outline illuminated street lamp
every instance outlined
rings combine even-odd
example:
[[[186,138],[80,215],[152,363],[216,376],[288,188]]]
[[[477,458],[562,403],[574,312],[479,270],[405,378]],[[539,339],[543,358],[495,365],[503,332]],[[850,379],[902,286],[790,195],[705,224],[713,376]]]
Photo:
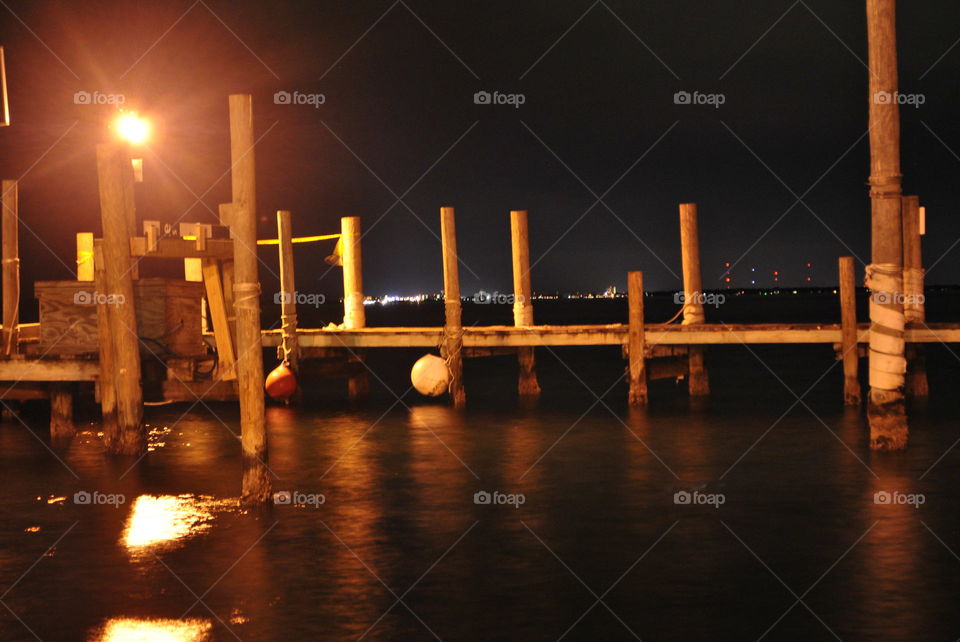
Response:
[[[150,132],[150,125],[146,120],[138,116],[136,112],[128,111],[124,111],[119,114],[113,122],[113,129],[117,136],[126,141],[132,144],[141,144],[145,142],[149,136]]]
[[[119,138],[132,145],[143,144],[150,135],[150,126],[148,121],[140,117],[133,111],[121,111],[112,123],[112,129]],[[134,177],[134,181],[138,183],[143,182],[143,158],[131,158]]]

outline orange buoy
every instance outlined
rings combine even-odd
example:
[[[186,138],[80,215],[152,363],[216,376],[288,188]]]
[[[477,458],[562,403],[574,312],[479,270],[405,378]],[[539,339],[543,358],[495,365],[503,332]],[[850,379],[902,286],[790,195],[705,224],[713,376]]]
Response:
[[[296,376],[285,361],[271,371],[265,381],[265,390],[270,397],[276,400],[286,401],[293,396],[297,389],[297,381]]]

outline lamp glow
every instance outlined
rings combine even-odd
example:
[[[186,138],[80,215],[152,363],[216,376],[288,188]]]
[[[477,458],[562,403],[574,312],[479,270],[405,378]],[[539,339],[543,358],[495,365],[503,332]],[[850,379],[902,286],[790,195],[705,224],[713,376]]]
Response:
[[[123,112],[118,116],[114,122],[114,130],[119,137],[133,144],[139,144],[145,142],[149,136],[150,130],[149,124],[146,120],[141,118],[134,112]]]

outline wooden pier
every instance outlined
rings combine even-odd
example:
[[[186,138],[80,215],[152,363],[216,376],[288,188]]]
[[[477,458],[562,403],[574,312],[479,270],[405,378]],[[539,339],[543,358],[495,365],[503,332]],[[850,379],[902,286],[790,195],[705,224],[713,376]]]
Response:
[[[873,449],[901,449],[908,443],[904,395],[928,395],[923,343],[960,343],[960,323],[925,323],[919,198],[901,195],[899,167],[899,118],[896,101],[871,101],[871,193],[873,216],[873,262],[865,271],[871,293],[868,323],[858,323],[853,257],[838,257],[840,324],[721,324],[705,322],[700,256],[699,216],[696,203],[680,203],[678,229],[682,260],[682,304],[671,323],[647,323],[642,271],[627,271],[628,311],[623,323],[596,325],[535,325],[528,226],[537,219],[524,210],[504,210],[504,227],[511,235],[514,294],[513,325],[463,327],[455,208],[440,207],[444,314],[432,327],[367,327],[364,309],[361,217],[342,217],[339,233],[304,239],[292,237],[297,213],[277,209],[278,239],[256,239],[257,204],[255,175],[253,103],[250,95],[229,96],[231,202],[220,205],[217,222],[141,221],[137,216],[134,184],[140,175],[128,146],[114,143],[97,145],[102,234],[83,233],[77,236],[77,281],[37,282],[34,292],[41,304],[38,323],[20,323],[19,199],[17,181],[2,181],[2,326],[0,334],[0,401],[7,412],[17,412],[15,402],[48,398],[51,409],[51,443],[67,444],[75,431],[72,418],[75,395],[94,395],[101,407],[105,445],[110,453],[136,456],[146,453],[144,401],[239,400],[243,462],[242,502],[257,505],[270,500],[263,349],[277,348],[280,360],[298,375],[307,360],[326,360],[321,375],[348,379],[348,398],[362,399],[368,387],[365,359],[369,349],[418,348],[438,351],[447,367],[449,402],[458,409],[467,406],[469,382],[463,376],[463,359],[514,353],[519,361],[518,396],[524,402],[535,402],[541,391],[536,370],[536,347],[621,346],[629,385],[628,404],[649,404],[648,379],[685,377],[691,397],[709,396],[708,347],[712,345],[829,344],[843,364],[843,404],[856,405],[867,399]],[[343,268],[343,322],[337,328],[299,328],[293,255],[296,241],[338,238],[333,263]],[[893,0],[867,0],[872,93],[897,90]],[[261,331],[257,244],[277,245],[281,277],[281,328]],[[183,261],[184,279],[141,276],[141,258]],[[858,363],[869,353],[870,395],[862,396]]]

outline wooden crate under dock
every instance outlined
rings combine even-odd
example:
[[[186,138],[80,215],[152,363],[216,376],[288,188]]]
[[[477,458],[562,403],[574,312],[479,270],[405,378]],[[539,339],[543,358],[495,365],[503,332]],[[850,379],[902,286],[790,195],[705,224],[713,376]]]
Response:
[[[151,351],[161,356],[202,357],[208,353],[201,332],[201,300],[204,293],[202,284],[181,280],[157,277],[140,279],[134,282],[138,328],[136,333],[142,338],[141,353],[149,355]],[[35,294],[39,302],[39,340],[41,353],[60,354],[96,353],[99,349],[97,327],[97,305],[92,303],[95,292],[94,283],[75,281],[44,281],[35,283]]]

